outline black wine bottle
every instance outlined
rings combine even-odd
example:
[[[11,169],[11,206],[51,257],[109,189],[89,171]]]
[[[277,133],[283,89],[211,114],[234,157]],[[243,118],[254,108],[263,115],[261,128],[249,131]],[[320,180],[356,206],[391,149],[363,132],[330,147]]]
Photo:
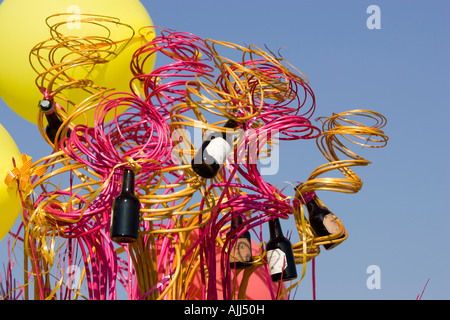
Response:
[[[273,282],[288,281],[297,278],[297,271],[291,242],[283,235],[279,218],[276,218],[269,221],[270,240],[268,241],[266,249],[267,253],[267,258],[270,275]]]
[[[206,178],[214,178],[220,169],[231,152],[232,148],[232,142],[227,138],[226,133],[217,133],[217,132],[209,135],[200,148],[194,157],[191,162],[192,168],[199,176]],[[233,129],[237,127],[237,124],[234,120],[230,119],[225,123],[224,127]]]
[[[325,206],[320,201],[316,195],[308,202],[306,202],[306,206],[308,211],[309,218],[309,222],[316,236],[320,237],[335,234],[341,231],[341,227],[336,220],[336,216]],[[325,249],[329,250],[335,247],[343,241],[338,241],[340,242],[331,243],[323,245]],[[340,238],[345,237],[345,231],[344,233]]]
[[[243,233],[235,240],[236,234],[232,235],[230,241],[232,244],[229,257],[230,267],[233,269],[243,269],[252,266],[252,253],[250,232],[248,230]],[[239,214],[236,218],[232,218],[231,229],[229,234],[237,229],[243,223],[242,218]]]
[[[56,135],[60,127],[62,126],[63,122],[55,110],[54,105],[52,101],[48,99],[44,99],[40,101],[39,106],[44,113],[47,120],[48,124],[45,129],[46,134],[50,141],[54,144],[56,143]],[[69,128],[67,135],[68,137],[70,134],[70,130]]]
[[[123,176],[121,192],[119,196],[114,199],[111,217],[110,236],[112,240],[118,243],[125,243],[134,242],[138,237],[140,222],[140,202],[135,193],[135,176],[133,171],[125,168]]]

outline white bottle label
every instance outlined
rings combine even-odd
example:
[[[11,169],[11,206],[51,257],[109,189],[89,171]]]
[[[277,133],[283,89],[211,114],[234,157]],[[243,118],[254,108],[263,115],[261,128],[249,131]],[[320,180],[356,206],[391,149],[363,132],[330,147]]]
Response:
[[[287,268],[287,262],[285,253],[280,249],[275,249],[267,252],[267,257],[268,261],[269,271],[271,275],[281,273]]]
[[[212,139],[204,151],[205,152],[209,155],[216,160],[219,165],[223,165],[226,159],[230,153],[231,151],[231,147],[229,143],[224,139],[221,137],[214,137],[216,138]]]
[[[325,227],[330,234],[338,233],[340,231],[340,227],[338,223],[335,219],[333,214],[327,214],[324,218],[323,223]]]

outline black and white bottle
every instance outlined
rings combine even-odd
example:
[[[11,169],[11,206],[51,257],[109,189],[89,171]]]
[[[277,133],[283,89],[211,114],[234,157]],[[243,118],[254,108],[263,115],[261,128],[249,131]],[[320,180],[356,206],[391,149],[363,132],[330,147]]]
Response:
[[[199,176],[206,178],[214,178],[232,151],[233,144],[230,137],[227,136],[227,133],[217,132],[209,135],[200,148],[194,157],[191,162],[192,168]],[[233,129],[237,128],[237,123],[233,120],[229,119],[223,127]]]

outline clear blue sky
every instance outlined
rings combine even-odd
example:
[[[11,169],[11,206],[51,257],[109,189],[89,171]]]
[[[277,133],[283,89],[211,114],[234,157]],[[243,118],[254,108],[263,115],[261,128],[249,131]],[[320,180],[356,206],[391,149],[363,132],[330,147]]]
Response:
[[[345,242],[331,251],[323,250],[316,260],[317,299],[415,299],[430,278],[423,299],[450,299],[450,261],[449,238],[450,152],[448,124],[450,113],[450,21],[448,17],[450,1],[287,1],[258,1],[142,0],[155,25],[193,33],[201,37],[245,44],[266,45],[275,52],[283,46],[282,55],[307,76],[317,99],[316,116],[328,116],[332,113],[355,109],[370,109],[384,114],[389,120],[384,132],[390,137],[388,146],[378,150],[358,148],[354,150],[373,163],[357,170],[364,182],[362,190],[356,194],[322,192],[318,195],[346,226],[349,236]],[[311,171],[326,162],[312,142],[298,141],[280,145],[280,169],[277,174],[265,177],[272,184],[306,179]],[[0,101],[0,122],[11,134],[21,150],[36,159],[48,154],[50,150],[40,136],[37,127],[19,117]],[[381,273],[381,288],[369,290],[365,284],[369,274],[365,272],[369,265],[379,265]],[[381,29],[367,29],[366,22],[370,15],[365,11],[369,5],[378,5],[381,10]],[[299,286],[295,299],[312,299],[311,268],[308,264],[307,276]],[[293,222],[284,222],[284,229],[296,232]],[[0,244],[1,256],[5,251],[5,240]],[[2,256],[0,262],[6,262],[6,257]]]

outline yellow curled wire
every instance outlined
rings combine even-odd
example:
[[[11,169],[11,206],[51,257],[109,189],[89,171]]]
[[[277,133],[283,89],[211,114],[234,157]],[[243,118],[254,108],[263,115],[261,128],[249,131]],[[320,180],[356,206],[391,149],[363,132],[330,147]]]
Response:
[[[65,123],[60,130],[65,130],[76,117],[78,123],[88,123],[85,112],[92,109],[114,89],[96,85],[89,77],[97,66],[108,63],[112,59],[121,53],[124,48],[130,43],[135,36],[135,31],[131,26],[122,22],[117,18],[107,16],[88,14],[80,14],[80,23],[87,25],[96,25],[96,34],[85,36],[69,36],[58,30],[67,24],[66,14],[62,13],[50,16],[45,20],[50,32],[50,38],[40,42],[31,49],[29,56],[29,63],[37,75],[35,80],[37,88],[39,88],[45,97],[57,98],[63,109],[56,111]],[[128,36],[122,39],[112,40],[112,35],[119,30],[128,30]],[[77,100],[72,99],[70,93],[76,91]],[[38,117],[38,123],[42,123],[42,113]],[[46,138],[47,142],[54,147],[53,142]],[[42,135],[46,137],[43,130]]]
[[[316,237],[304,215],[304,209],[300,203],[304,203],[303,197],[309,192],[313,192],[321,190],[345,193],[357,193],[362,187],[363,183],[361,179],[351,168],[357,166],[367,166],[370,162],[349,149],[344,142],[349,142],[363,147],[374,148],[381,148],[387,145],[388,137],[381,129],[386,125],[387,119],[380,113],[368,110],[352,110],[337,114],[325,119],[322,126],[322,133],[316,140],[318,148],[329,162],[316,168],[310,175],[308,179],[296,189],[296,199],[301,200],[294,208],[294,216],[298,231],[303,241],[294,245],[294,252],[300,264],[319,254],[319,245],[342,242],[348,237],[347,233],[341,221],[336,216],[336,220],[340,227],[340,232],[326,237]],[[335,170],[339,171],[345,177],[341,178],[323,176]],[[374,122],[367,125],[352,118],[357,117]],[[341,160],[342,155],[349,159]]]

